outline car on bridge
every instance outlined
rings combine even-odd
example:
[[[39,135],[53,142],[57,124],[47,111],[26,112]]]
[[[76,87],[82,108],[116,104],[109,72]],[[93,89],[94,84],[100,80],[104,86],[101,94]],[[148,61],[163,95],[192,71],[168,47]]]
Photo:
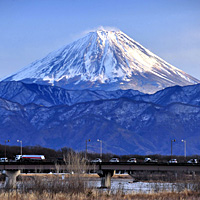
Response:
[[[167,162],[170,163],[178,163],[177,159],[171,159]]]
[[[187,163],[196,164],[198,163],[197,159],[189,159],[191,160],[187,161]]]
[[[154,160],[150,158],[149,159],[148,157],[144,159],[145,164],[146,163],[151,163],[149,162],[153,163],[157,163],[158,161],[158,159],[154,159]]]
[[[99,158],[96,158],[96,159],[89,161],[92,163],[102,162],[103,161]]]
[[[119,162],[119,158],[113,158],[108,161],[110,162]]]
[[[137,162],[136,158],[131,158],[126,161],[128,162],[137,163]]]
[[[8,158],[4,157],[6,158],[0,158],[0,162],[8,162]]]
[[[151,158],[145,158],[144,160],[145,164],[146,162],[150,162],[151,160]]]

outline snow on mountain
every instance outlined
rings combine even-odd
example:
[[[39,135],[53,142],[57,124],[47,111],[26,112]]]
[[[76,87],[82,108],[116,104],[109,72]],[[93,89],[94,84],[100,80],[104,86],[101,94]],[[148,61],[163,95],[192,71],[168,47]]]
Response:
[[[109,31],[101,29],[94,32],[91,32],[84,37],[58,50],[51,53],[44,58],[36,61],[14,74],[4,79],[3,81],[22,81],[28,83],[50,84],[69,89],[73,89],[80,90],[84,89],[99,90],[105,90],[109,91],[121,89],[129,89],[138,90],[145,93],[153,93],[163,88],[175,85],[179,85],[181,86],[199,83],[200,81],[180,70],[174,67],[157,56],[129,37],[121,31]]]
[[[154,103],[158,105],[164,106],[176,103],[180,103],[190,105],[196,106],[200,106],[200,84],[195,84],[197,85],[190,85],[182,87],[180,86],[175,86],[166,88],[157,92],[153,94],[137,95],[131,96],[130,99],[137,101],[149,102]]]
[[[20,103],[18,104],[24,105],[32,103],[39,105],[47,106],[48,107],[56,105],[72,105],[77,103],[93,101],[109,99],[117,99],[121,97],[127,98],[132,97],[136,95],[142,95],[142,93],[138,91],[130,90],[103,91],[79,90],[68,90],[61,88],[53,86],[47,85],[32,84],[28,84],[17,81],[9,81],[5,82],[0,82],[0,97],[10,101]]]
[[[73,105],[79,103],[96,101],[101,100],[117,99],[122,98],[129,99],[140,102],[147,102],[156,104],[160,106],[166,106],[175,103],[179,103],[191,105],[196,106],[200,106],[200,84],[185,86],[174,86],[166,88],[157,92],[153,94],[144,94],[138,91],[132,90],[101,91],[85,90],[69,90],[49,85],[29,84],[17,81],[8,81],[6,82],[0,82],[0,98],[3,98],[9,101],[16,102],[22,105],[31,104],[33,103],[38,105],[42,105],[48,107],[59,105]]]
[[[187,140],[187,144],[190,148],[187,149],[187,155],[200,154],[200,138],[199,134],[200,106],[185,105],[181,103],[176,103],[165,106],[161,106],[151,103],[130,100],[123,98],[111,100],[103,100],[79,103],[71,106],[63,105],[49,107],[33,104],[21,105],[17,103],[10,102],[4,99],[0,98],[0,126],[1,138],[10,138],[10,145],[16,145],[16,140],[23,137],[24,145],[40,145],[57,149],[66,146],[81,151],[85,151],[85,145],[84,141],[90,137],[92,143],[90,150],[96,152],[99,146],[95,141],[100,137],[104,142],[104,153],[125,154],[140,154],[144,155],[155,154],[167,155],[170,154],[170,143],[171,139],[176,139],[176,143],[173,147],[173,155],[183,155],[184,152],[180,150],[183,146],[181,139]]]

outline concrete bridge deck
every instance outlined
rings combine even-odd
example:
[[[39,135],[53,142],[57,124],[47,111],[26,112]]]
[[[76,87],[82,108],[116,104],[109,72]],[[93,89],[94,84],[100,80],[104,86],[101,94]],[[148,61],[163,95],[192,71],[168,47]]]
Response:
[[[187,171],[191,171],[200,172],[200,164],[178,163],[138,163],[118,162],[114,163],[110,162],[104,162],[100,163],[91,163],[87,164],[87,169],[92,171],[95,167],[95,170],[112,170],[141,171],[183,171],[181,172]],[[66,169],[67,165],[67,164],[63,163],[57,164],[53,162],[3,162],[1,163],[0,164],[0,170],[36,170],[34,169],[43,170],[56,170],[58,166],[62,170]]]
[[[105,162],[101,163],[95,164],[97,165],[99,170],[117,170],[136,171],[178,171],[184,172],[191,171],[200,172],[200,164],[179,163],[134,163],[120,162],[116,163]]]
[[[118,162],[114,163],[108,162],[104,162],[100,163],[91,163],[87,164],[87,170],[89,171],[91,170],[96,171],[101,178],[101,183],[102,187],[110,187],[111,185],[111,178],[116,170],[121,171],[125,171],[129,173],[130,175],[134,172],[140,171],[153,172],[168,172],[168,171],[176,173],[179,172],[189,173],[190,172],[194,173],[196,172],[200,172],[200,164],[178,163],[136,163]],[[5,163],[0,163],[0,170],[5,172],[7,176],[7,182],[10,188],[16,181],[16,177],[20,174],[20,171],[25,171],[23,170],[29,171],[42,172],[47,171],[45,172],[55,171],[66,172],[68,168],[69,165],[63,163],[57,164],[56,164],[52,162],[3,162]],[[72,166],[69,168],[73,170]]]

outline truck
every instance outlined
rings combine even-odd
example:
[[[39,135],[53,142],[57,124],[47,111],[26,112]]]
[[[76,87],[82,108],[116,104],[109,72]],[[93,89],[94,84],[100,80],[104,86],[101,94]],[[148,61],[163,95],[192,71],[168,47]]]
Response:
[[[45,156],[43,155],[16,155],[15,157],[15,161],[40,161],[45,160]]]

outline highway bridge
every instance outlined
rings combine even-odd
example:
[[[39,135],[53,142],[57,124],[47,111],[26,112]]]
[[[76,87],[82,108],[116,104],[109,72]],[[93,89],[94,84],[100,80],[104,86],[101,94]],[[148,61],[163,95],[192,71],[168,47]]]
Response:
[[[101,178],[101,186],[108,188],[111,186],[111,178],[115,171],[125,171],[130,175],[138,171],[153,172],[169,172],[179,173],[177,172],[191,173],[200,172],[200,164],[178,163],[139,163],[117,162],[103,162],[101,163],[91,163],[87,164],[87,170],[90,171],[92,170],[97,172],[97,173]],[[69,165],[63,163],[57,164],[50,162],[5,162],[0,164],[0,170],[5,173],[6,177],[6,181],[5,186],[8,187],[13,187],[16,183],[16,177],[22,172],[33,172],[37,173],[46,172],[69,172]],[[72,165],[70,169],[72,169]]]

